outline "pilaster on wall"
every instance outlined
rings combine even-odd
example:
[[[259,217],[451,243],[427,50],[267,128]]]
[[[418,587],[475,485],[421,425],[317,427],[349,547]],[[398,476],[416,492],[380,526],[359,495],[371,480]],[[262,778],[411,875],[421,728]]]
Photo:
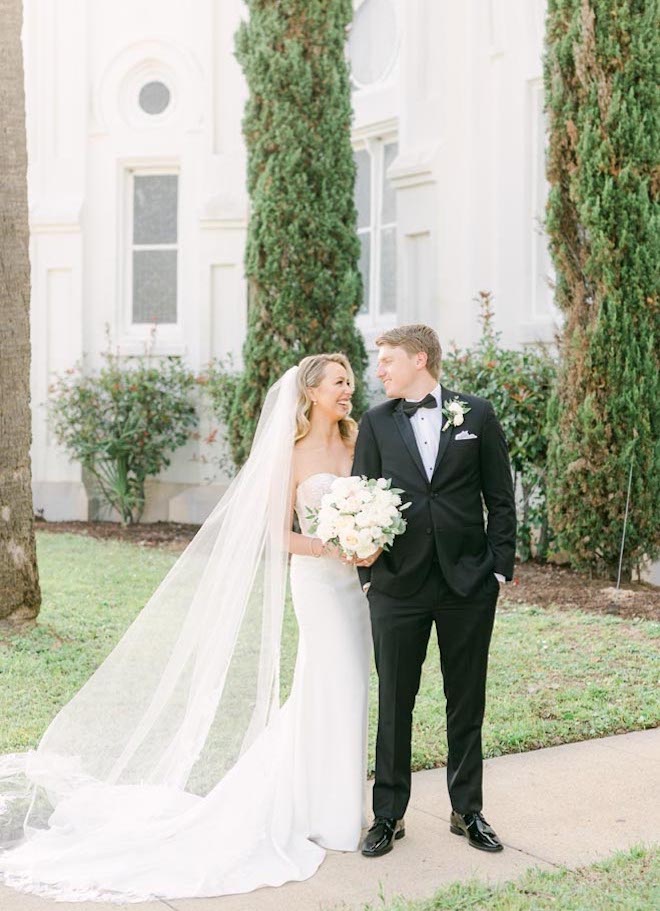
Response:
[[[32,360],[31,364],[33,492],[35,510],[51,521],[61,518],[87,519],[87,500],[80,469],[57,444],[48,425],[46,404],[53,376],[73,367],[82,358],[82,261],[82,226],[85,176],[87,107],[86,102],[86,0],[51,0],[47,5],[37,0],[26,0],[23,40],[26,64],[26,106],[29,167],[28,186],[30,205],[30,253],[32,278],[31,311]]]
[[[438,5],[434,0],[419,0],[401,7],[401,15],[406,17],[402,29],[404,37],[401,50],[399,155],[389,169],[388,176],[397,193],[398,254],[401,267],[399,271],[399,322],[424,322],[439,329],[437,258],[434,253],[437,231],[438,209],[438,188],[437,171],[442,129],[438,116],[439,92],[437,46],[440,23]]]

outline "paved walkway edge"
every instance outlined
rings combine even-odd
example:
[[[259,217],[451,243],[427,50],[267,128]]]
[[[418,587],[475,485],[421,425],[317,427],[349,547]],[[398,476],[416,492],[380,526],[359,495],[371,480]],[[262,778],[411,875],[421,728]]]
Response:
[[[492,883],[516,879],[532,866],[550,870],[562,866],[574,868],[595,862],[638,843],[649,844],[660,841],[660,818],[650,808],[660,806],[660,728],[489,759],[484,769],[485,814],[505,844],[505,851],[494,855],[472,850],[465,840],[449,833],[449,809],[444,768],[414,773],[411,804],[406,817],[406,835],[386,857],[366,860],[358,853],[345,854],[330,852],[317,874],[307,882],[290,884],[277,889],[263,889],[247,895],[199,899],[177,899],[123,907],[137,911],[329,911],[360,911],[368,901],[381,908],[383,902],[401,894],[407,898],[428,898],[438,889],[450,883],[475,878]],[[116,911],[118,905],[56,903],[0,887],[0,910],[7,911]]]

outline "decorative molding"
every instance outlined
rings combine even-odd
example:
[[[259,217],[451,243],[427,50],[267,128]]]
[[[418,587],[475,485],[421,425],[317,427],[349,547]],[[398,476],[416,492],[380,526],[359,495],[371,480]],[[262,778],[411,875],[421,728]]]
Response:
[[[199,223],[203,228],[234,227],[238,229],[246,227],[248,219],[247,206],[247,199],[239,197],[236,193],[226,192],[209,197],[203,204],[199,218]]]
[[[440,143],[429,147],[424,147],[414,151],[400,153],[388,169],[388,178],[396,190],[400,190],[423,185],[435,183],[437,179],[435,169]]]
[[[504,55],[506,49],[507,33],[504,19],[505,13],[503,7],[502,0],[488,0],[488,21],[489,43],[489,53],[492,58],[497,58]]]
[[[369,139],[378,137],[384,139],[393,138],[398,135],[399,127],[398,118],[390,118],[383,120],[370,122],[352,131],[352,140],[354,145],[365,142]]]
[[[142,338],[136,338],[129,335],[121,335],[117,340],[116,346],[121,356],[132,357],[144,356],[148,347],[150,354],[156,357],[175,356],[187,356],[189,347],[182,341],[159,339],[157,333],[155,341],[152,345],[149,334],[151,327],[147,326],[148,331]],[[158,331],[162,331],[162,327],[158,327]]]
[[[34,205],[30,207],[29,216],[29,224],[31,233],[73,233],[80,232],[82,227],[81,220],[83,203],[81,197],[44,197],[44,203],[40,205]]]
[[[202,124],[205,106],[205,79],[203,69],[194,55],[185,48],[163,41],[147,40],[133,43],[123,48],[106,66],[92,94],[93,112],[92,133],[104,133],[127,126],[149,129],[174,126],[197,130]],[[161,115],[148,115],[139,108],[137,97],[142,83],[156,79],[166,83],[171,93],[171,103]]]

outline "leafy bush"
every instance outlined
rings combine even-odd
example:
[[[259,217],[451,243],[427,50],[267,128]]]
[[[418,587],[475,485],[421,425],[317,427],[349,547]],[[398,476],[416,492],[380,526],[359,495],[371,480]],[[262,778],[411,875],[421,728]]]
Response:
[[[239,399],[239,385],[241,381],[241,373],[235,366],[231,355],[223,359],[216,358],[209,363],[203,373],[198,377],[197,382],[203,386],[212,413],[219,425],[205,442],[222,443],[221,452],[210,460],[224,476],[233,477],[237,470],[228,437],[231,417]],[[203,461],[208,462],[209,458],[203,457]]]
[[[73,459],[77,460],[94,476],[107,503],[118,511],[123,525],[139,521],[145,502],[144,484],[147,477],[156,475],[171,463],[168,454],[185,444],[198,419],[191,394],[196,385],[194,376],[175,356],[156,361],[148,356],[127,360],[106,352],[105,364],[96,375],[83,373],[81,368],[70,369],[62,376],[58,376],[50,388],[50,413],[56,438]]]
[[[556,373],[556,366],[549,354],[541,348],[516,350],[502,348],[500,341],[501,333],[494,331],[492,297],[491,292],[479,292],[481,333],[480,341],[472,348],[461,350],[455,347],[444,356],[442,381],[450,388],[479,395],[491,401],[507,438],[518,501],[518,557],[525,561],[534,555],[546,558],[549,542],[545,486],[547,448],[546,419],[548,404]]]

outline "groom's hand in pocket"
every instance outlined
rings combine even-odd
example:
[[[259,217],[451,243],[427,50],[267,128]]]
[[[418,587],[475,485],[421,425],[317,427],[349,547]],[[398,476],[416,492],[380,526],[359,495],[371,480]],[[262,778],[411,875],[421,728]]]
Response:
[[[356,561],[356,565],[359,567],[371,567],[380,556],[384,549],[380,548],[368,557],[361,560]]]

